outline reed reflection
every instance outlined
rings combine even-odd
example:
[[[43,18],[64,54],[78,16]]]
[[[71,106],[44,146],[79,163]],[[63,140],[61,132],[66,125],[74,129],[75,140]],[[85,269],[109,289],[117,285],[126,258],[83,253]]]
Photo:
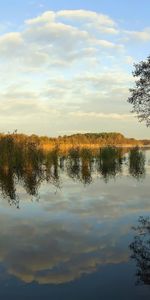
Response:
[[[80,181],[84,184],[90,184],[92,181],[92,172],[93,172],[92,168],[94,159],[92,153],[90,149],[82,149],[80,152],[79,148],[75,148],[77,149],[71,149],[68,154],[67,161],[67,172],[68,176],[74,180],[76,180]]]
[[[45,157],[43,173],[44,175],[44,180],[45,180],[50,184],[54,185],[56,188],[56,189],[60,188],[61,183],[60,176],[60,169],[63,169],[64,162],[63,159],[59,158],[59,156],[58,149],[56,149],[50,152],[46,153]],[[59,161],[60,159],[60,163]]]
[[[67,162],[66,167],[67,165],[67,173],[69,177],[75,180],[80,180],[81,167],[80,158],[79,148],[74,148],[76,149],[70,149],[70,151],[68,153]]]
[[[122,149],[109,146],[96,151],[86,148],[82,149],[78,148],[72,148],[66,153],[60,153],[58,146],[50,151],[44,151],[39,147],[38,142],[23,141],[19,142],[14,141],[12,136],[7,136],[0,140],[0,189],[3,197],[7,197],[10,203],[19,206],[19,196],[17,193],[17,184],[21,184],[30,196],[38,197],[38,193],[42,182],[46,181],[48,183],[54,185],[57,189],[61,187],[61,185],[63,174],[67,174],[69,178],[83,183],[84,185],[92,183],[96,171],[106,183],[111,179],[122,173],[124,158],[124,154]],[[145,157],[142,151],[137,148],[133,148],[129,154],[129,174],[139,180],[145,173]]]
[[[16,180],[15,175],[12,171],[11,169],[0,169],[0,188],[3,198],[7,198],[10,205],[14,204],[18,209],[19,207],[19,199],[16,193]]]
[[[105,181],[106,182],[108,182],[109,179],[116,176],[117,174],[121,173],[122,170],[123,156],[122,150],[119,148],[110,147],[106,147],[101,149],[100,150],[97,157],[97,164],[98,170],[101,174]]]
[[[140,179],[144,177],[145,175],[145,156],[143,152],[137,147],[131,149],[129,153],[129,174],[134,177],[138,179]]]

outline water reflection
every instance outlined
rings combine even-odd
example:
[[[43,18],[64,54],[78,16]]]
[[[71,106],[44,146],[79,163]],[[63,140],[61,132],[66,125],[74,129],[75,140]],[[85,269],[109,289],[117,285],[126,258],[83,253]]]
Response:
[[[139,220],[138,224],[139,223],[137,227],[134,227],[135,235],[134,240],[130,245],[131,253],[132,253],[131,257],[136,263],[137,270],[136,274],[137,280],[137,284],[138,284],[142,283],[146,285],[150,285],[150,218],[148,217],[140,217]]]
[[[19,280],[28,283],[36,282],[41,285],[46,284],[62,284],[82,278],[85,275],[92,274],[102,267],[108,265],[114,266],[127,263],[129,259],[128,248],[128,236],[131,232],[131,226],[128,221],[133,222],[129,216],[135,215],[135,209],[138,216],[141,211],[149,210],[149,194],[147,190],[147,202],[143,202],[142,207],[138,205],[142,198],[142,191],[141,186],[135,190],[130,190],[128,184],[123,188],[120,181],[117,187],[113,180],[109,187],[103,182],[99,190],[99,179],[97,182],[92,189],[92,183],[86,190],[81,184],[77,185],[66,186],[65,191],[65,198],[61,191],[56,195],[45,191],[40,207],[36,204],[26,211],[22,210],[11,215],[9,209],[0,211],[0,266],[6,269],[8,275],[14,276]],[[99,281],[103,281],[103,273],[99,279]],[[73,189],[78,186],[79,190]],[[128,188],[128,195],[125,193]]]
[[[0,172],[0,187],[2,194],[3,198],[7,198],[10,205],[15,204],[18,208],[19,206],[19,200],[16,194],[16,182],[15,175],[11,169],[6,169],[6,170],[1,169]]]
[[[144,178],[145,172],[145,155],[142,151],[137,148],[139,147],[134,147],[136,148],[131,149],[129,153],[129,173],[134,177],[138,179],[142,178],[143,176]]]
[[[0,225],[5,224],[5,228],[0,228],[0,252],[1,262],[7,269],[7,273],[14,276],[27,283],[36,282],[40,284],[57,284],[69,282],[81,277],[82,275],[92,273],[97,270],[98,266],[106,264],[115,264],[127,261],[127,254],[124,250],[120,252],[119,248],[116,247],[118,237],[110,237],[109,227],[104,230],[102,235],[97,232],[99,232],[97,220],[93,230],[91,221],[88,225],[87,220],[81,221],[73,219],[74,223],[74,227],[69,221],[57,220],[51,221],[46,218],[46,222],[39,220],[35,221],[22,219],[23,221],[13,220],[13,229],[7,216],[5,214],[5,220],[3,217]],[[117,233],[121,236],[121,231]],[[109,251],[105,250],[109,247]]]
[[[82,149],[80,152],[79,148],[75,148],[77,149],[71,149],[68,154],[67,159],[67,173],[71,179],[80,181],[84,184],[90,184],[92,181],[92,173],[93,169],[92,168],[94,160],[94,158],[91,151],[88,149]]]
[[[106,182],[112,177],[114,177],[122,171],[123,155],[122,149],[110,147],[108,147],[100,149],[100,151],[97,157],[98,169],[101,174]]]
[[[11,141],[3,139],[3,145],[0,144],[1,157],[0,155],[0,187],[3,197],[7,197],[10,204],[14,204],[19,208],[19,196],[16,191],[16,187],[18,183],[22,185],[30,196],[38,198],[38,192],[42,182],[47,182],[55,186],[56,190],[60,188],[62,184],[61,174],[65,174],[74,181],[82,182],[84,185],[92,183],[96,174],[107,183],[110,179],[114,178],[118,175],[121,175],[125,166],[125,159],[126,153],[124,153],[123,149],[112,147],[105,147],[96,152],[93,152],[89,149],[80,149],[78,148],[72,149],[66,154],[59,153],[57,148],[45,153],[33,143],[28,143],[24,145],[19,144],[14,146]],[[128,171],[131,176],[139,180],[143,178],[145,174],[145,156],[141,150],[137,148],[129,150],[128,161],[129,169]]]
[[[12,294],[16,300],[28,290],[32,299],[38,299],[32,293],[32,288],[36,290],[37,297],[48,299],[70,299],[70,293],[66,294],[69,285],[72,299],[132,299],[141,300],[141,293],[135,292],[139,287],[134,284],[135,265],[130,263],[130,250],[134,256],[135,261],[139,261],[141,270],[139,278],[148,283],[149,255],[145,254],[148,248],[148,230],[141,230],[142,236],[136,228],[134,233],[147,242],[137,243],[138,239],[133,240],[129,250],[129,244],[133,237],[131,227],[139,215],[149,214],[150,210],[149,203],[149,174],[143,178],[142,172],[138,172],[138,176],[132,175],[136,173],[132,171],[129,178],[130,166],[135,156],[126,151],[110,147],[94,152],[88,149],[71,149],[67,154],[61,153],[56,149],[44,154],[39,150],[35,149],[34,145],[29,145],[19,158],[15,157],[15,166],[13,160],[10,166],[5,167],[1,165],[0,174],[0,186],[3,196],[8,199],[10,204],[14,203],[19,208],[19,197],[21,203],[19,211],[9,206],[6,201],[0,201],[0,294],[5,299],[11,299],[6,297],[8,286],[12,285]],[[150,299],[146,295],[145,284],[142,288],[142,299]],[[34,197],[37,199],[40,195],[40,201],[27,201]],[[51,291],[61,289],[59,296]],[[136,156],[142,151],[136,148],[134,152]],[[20,289],[19,296],[14,294]],[[139,252],[140,247],[146,249]],[[139,158],[136,163],[141,163]],[[44,294],[47,289],[48,295]],[[140,170],[136,166],[135,170]]]

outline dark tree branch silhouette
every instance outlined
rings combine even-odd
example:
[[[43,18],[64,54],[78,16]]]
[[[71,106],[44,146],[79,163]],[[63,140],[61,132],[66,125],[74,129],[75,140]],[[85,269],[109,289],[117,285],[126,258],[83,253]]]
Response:
[[[142,217],[142,215],[139,219],[139,223],[138,226],[133,228],[135,230],[136,234],[133,241],[130,245],[131,254],[131,258],[135,260],[137,269],[136,273],[137,279],[137,284],[141,284],[150,285],[150,218],[148,217]]]
[[[135,88],[129,90],[131,94],[127,101],[132,104],[133,108],[132,112],[137,114],[137,116],[140,122],[145,121],[147,126],[150,126],[150,55],[146,60],[134,65],[135,69],[133,72],[133,76],[138,79],[135,82]]]

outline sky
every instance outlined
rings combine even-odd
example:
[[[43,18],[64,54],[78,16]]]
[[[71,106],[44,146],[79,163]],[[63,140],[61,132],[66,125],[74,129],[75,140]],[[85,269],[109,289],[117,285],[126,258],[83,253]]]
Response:
[[[24,1],[16,0],[0,0],[0,132],[12,132],[16,129],[22,133],[56,136],[76,133],[114,131],[123,133],[126,137],[149,138],[150,130],[144,123],[140,123],[136,117],[131,113],[132,107],[127,101],[129,94],[129,88],[134,87],[134,79],[132,75],[133,64],[145,59],[150,53],[150,21],[149,17],[150,7],[150,0],[121,0],[95,0],[91,1],[43,0],[28,0]]]

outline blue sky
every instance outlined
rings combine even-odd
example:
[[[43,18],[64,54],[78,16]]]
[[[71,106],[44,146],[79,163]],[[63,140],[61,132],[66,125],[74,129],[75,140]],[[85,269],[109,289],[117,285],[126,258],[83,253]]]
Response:
[[[46,0],[34,1],[5,0],[1,1],[0,16],[0,76],[1,80],[0,91],[0,131],[7,132],[16,129],[20,132],[33,133],[44,135],[60,135],[81,132],[119,131],[127,136],[142,137],[149,137],[149,129],[141,123],[130,113],[131,107],[127,102],[129,88],[135,84],[132,77],[133,63],[146,58],[149,54],[150,44],[150,22],[149,18],[150,4],[149,0],[139,1],[100,0],[94,1],[50,1]]]
[[[149,0],[142,0],[144,1],[136,0],[121,0],[123,1],[115,0],[99,0],[95,1],[87,0],[83,1],[79,0],[58,0],[53,1],[51,0],[36,1],[28,0],[24,1],[14,0],[8,0],[4,1],[1,1],[0,17],[2,21],[13,22],[11,23],[21,24],[28,17],[34,17],[38,14],[43,12],[46,10],[61,10],[68,9],[66,10],[75,9],[81,9],[90,10],[98,12],[109,15],[112,18],[116,19],[122,23],[127,29],[133,27],[140,30],[142,26],[145,27],[149,27],[149,16],[150,4]]]

